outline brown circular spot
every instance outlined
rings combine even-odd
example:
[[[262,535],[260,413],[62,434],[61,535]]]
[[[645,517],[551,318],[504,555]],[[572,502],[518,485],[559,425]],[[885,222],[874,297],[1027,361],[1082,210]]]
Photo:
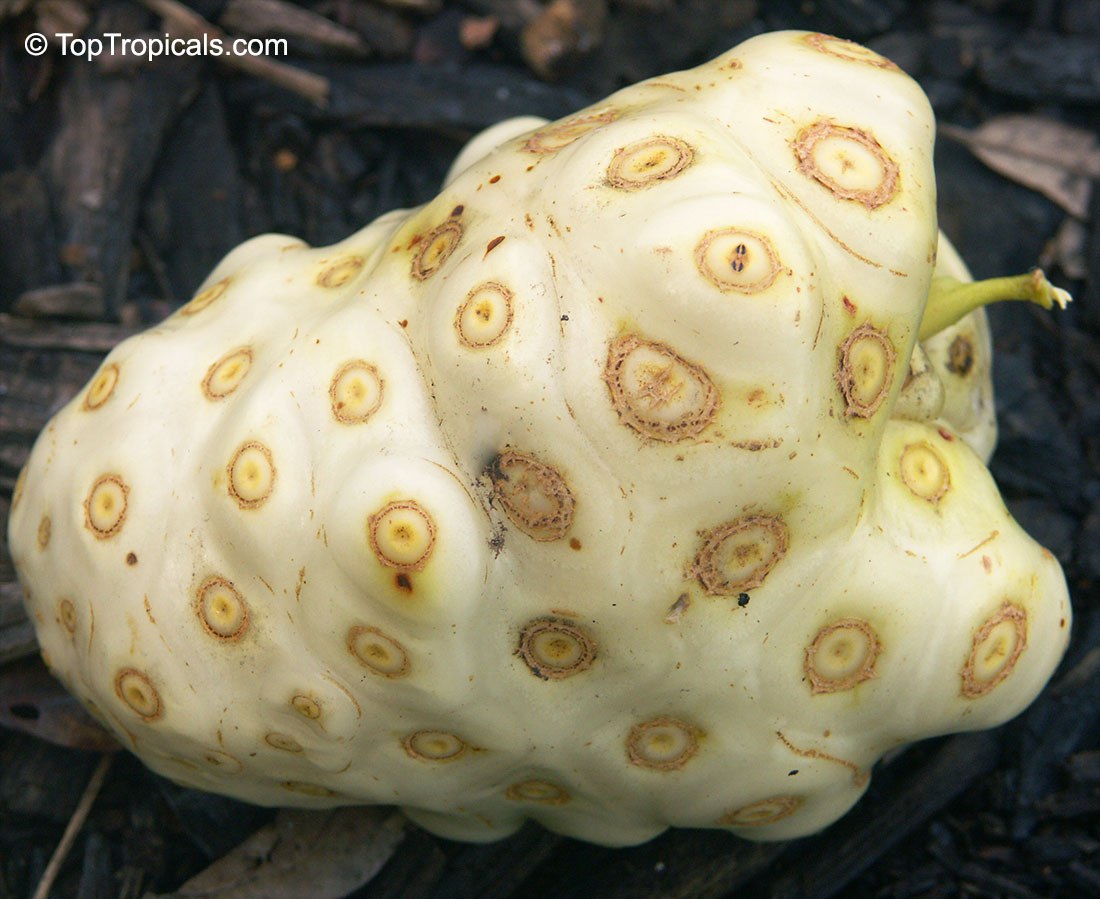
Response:
[[[229,278],[224,278],[195,295],[190,301],[179,310],[180,314],[188,316],[196,314],[206,309],[224,294],[229,284]]]
[[[693,149],[679,137],[655,136],[621,148],[616,151],[608,169],[607,177],[610,185],[622,190],[636,190],[656,183],[674,178],[690,165],[693,159]]]
[[[977,629],[972,638],[971,650],[961,672],[962,685],[961,692],[965,698],[976,698],[988,693],[1009,676],[1014,669],[1027,644],[1027,613],[1022,607],[1007,601]]]
[[[497,281],[486,281],[474,287],[456,313],[454,324],[460,342],[469,348],[480,349],[492,346],[501,340],[510,326],[513,316],[513,294],[507,287]]]
[[[575,507],[575,499],[565,480],[557,470],[529,455],[508,449],[494,459],[489,470],[495,496],[514,525],[537,542],[547,542],[559,539],[566,534],[572,524]]]
[[[436,273],[456,249],[463,235],[463,227],[459,222],[452,219],[445,222],[437,227],[425,237],[418,251],[413,259],[411,272],[414,278],[421,281],[426,280]]]
[[[683,767],[697,752],[699,732],[695,727],[675,718],[659,717],[634,726],[629,733],[626,744],[628,758],[631,764],[656,771],[672,771]]]
[[[271,451],[263,444],[255,440],[245,442],[236,451],[226,467],[228,477],[227,484],[228,493],[242,509],[256,509],[263,505],[273,491],[276,480],[276,471]]]
[[[316,283],[323,288],[331,289],[341,287],[357,275],[363,268],[365,264],[365,259],[357,255],[350,255],[327,266],[316,276]]]
[[[37,544],[40,550],[45,550],[49,544],[52,532],[52,524],[49,515],[43,515],[40,520],[37,530]]]
[[[505,792],[506,799],[521,802],[535,802],[547,805],[561,805],[567,803],[571,797],[565,789],[550,782],[539,780],[528,780],[510,785]]]
[[[196,611],[205,629],[210,635],[223,640],[236,641],[243,637],[249,626],[249,610],[244,598],[230,581],[222,577],[209,577],[197,590]]]
[[[354,626],[349,629],[347,640],[347,646],[352,655],[371,672],[389,678],[398,678],[407,675],[410,669],[409,658],[403,646],[378,628],[366,626]]]
[[[384,395],[384,382],[375,366],[361,358],[344,363],[336,372],[330,384],[329,394],[332,413],[337,420],[345,424],[360,424],[368,420],[381,407]]]
[[[898,471],[902,481],[912,494],[936,506],[951,488],[950,469],[940,454],[928,443],[922,441],[906,445],[900,456]]]
[[[66,598],[60,601],[58,608],[58,612],[60,621],[65,630],[71,635],[75,634],[78,623],[77,615],[74,603],[70,599]]]
[[[801,131],[793,143],[799,171],[826,187],[836,198],[860,203],[868,209],[874,209],[891,201],[899,190],[899,169],[897,164],[866,129],[839,125],[827,120],[819,120]]]
[[[741,807],[722,816],[717,822],[718,826],[751,827],[772,824],[784,819],[795,813],[805,803],[801,797],[791,796],[776,796],[757,801]]]
[[[460,738],[452,733],[430,730],[420,730],[403,738],[402,745],[408,755],[419,760],[444,762],[457,760],[467,751],[467,744]]]
[[[724,292],[734,292],[752,294],[766,290],[774,283],[781,270],[779,257],[771,241],[763,235],[740,228],[725,228],[708,231],[700,241],[695,250],[695,262],[700,273]]]
[[[801,40],[815,50],[848,61],[860,63],[879,68],[901,71],[892,61],[870,49],[852,41],[821,33],[812,33],[804,36]]]
[[[88,411],[97,409],[104,405],[113,394],[118,382],[120,374],[120,367],[115,363],[107,363],[100,370],[94,378],[86,391],[83,403],[83,408]]]
[[[429,513],[416,501],[411,499],[391,502],[369,517],[367,526],[369,543],[375,556],[383,565],[406,573],[421,570],[426,564],[434,549],[436,538],[435,525]]]
[[[867,680],[876,677],[875,666],[881,650],[881,644],[874,630],[867,621],[856,618],[844,618],[821,629],[805,652],[804,669],[814,694],[846,691]]]
[[[573,676],[590,668],[596,656],[597,645],[595,640],[578,626],[553,618],[538,618],[526,624],[521,632],[518,653],[533,673],[540,678],[558,680]]]
[[[311,696],[304,694],[295,694],[290,701],[292,707],[301,715],[308,720],[318,720],[322,714],[322,708],[319,702]]]
[[[232,350],[210,365],[201,384],[202,393],[209,399],[215,401],[223,399],[237,389],[249,371],[253,361],[253,353],[250,347],[245,346]]]
[[[542,155],[554,153],[574,142],[590,132],[616,119],[619,115],[614,109],[580,115],[561,122],[554,123],[533,133],[528,139],[522,148],[525,152]]]
[[[896,352],[886,334],[869,323],[864,323],[851,332],[838,348],[838,363],[835,378],[846,404],[846,415],[864,418],[873,416],[889,392],[892,383]]]
[[[124,668],[117,673],[114,681],[116,694],[133,712],[146,721],[153,721],[159,719],[163,713],[161,697],[146,674],[134,668]]]
[[[129,488],[120,476],[112,473],[100,477],[93,485],[84,503],[85,517],[85,524],[97,539],[109,539],[118,533],[125,522],[127,512]]]
[[[685,576],[695,576],[708,595],[727,596],[736,595],[760,586],[768,574],[787,552],[789,541],[788,529],[779,515],[751,514],[737,518],[702,534],[703,542]]]
[[[702,368],[686,360],[666,345],[631,335],[625,335],[610,341],[603,378],[608,388],[612,403],[622,422],[642,436],[664,442],[675,442],[697,436],[716,416],[720,401],[718,390]]]
[[[285,734],[274,732],[270,732],[265,735],[264,740],[271,747],[279,750],[291,753],[301,753],[303,748],[299,742],[293,738]]]

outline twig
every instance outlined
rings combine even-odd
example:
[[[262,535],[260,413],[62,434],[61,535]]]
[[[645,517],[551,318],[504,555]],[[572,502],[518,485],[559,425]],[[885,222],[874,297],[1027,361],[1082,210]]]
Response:
[[[103,784],[113,759],[113,754],[103,754],[91,776],[63,834],[59,843],[50,859],[32,899],[47,899],[61,868],[86,820]]]
[[[37,350],[92,354],[98,356],[106,355],[120,342],[136,333],[139,329],[133,326],[101,322],[76,323],[24,318],[0,312],[0,348],[10,348],[14,350]],[[3,383],[6,389],[0,396],[14,396],[16,388],[8,381]],[[16,395],[19,400],[25,402],[27,397]],[[73,385],[74,389],[82,386],[82,382]],[[92,369],[99,364],[96,358]],[[0,423],[4,419],[0,413]]]
[[[228,54],[216,57],[219,61],[245,72],[262,78],[306,98],[323,109],[328,103],[330,87],[328,79],[316,74],[279,63],[264,57]],[[162,16],[169,25],[195,37],[205,36],[225,42],[225,32],[213,25],[193,10],[176,0],[139,0],[145,7]]]

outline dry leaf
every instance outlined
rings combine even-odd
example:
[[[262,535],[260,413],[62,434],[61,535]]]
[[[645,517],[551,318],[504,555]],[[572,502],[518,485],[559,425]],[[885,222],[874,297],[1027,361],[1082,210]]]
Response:
[[[263,827],[230,853],[190,880],[176,892],[158,899],[303,899],[341,899],[372,879],[389,859],[404,837],[407,820],[399,811],[385,807],[349,807],[330,810],[282,810],[272,823]]]
[[[56,681],[38,659],[27,659],[4,667],[0,672],[0,726],[24,732],[54,744],[76,749],[101,752],[114,752],[120,748],[116,740],[88,714],[81,704]]]
[[[991,169],[1023,185],[1041,193],[1072,215],[1082,220],[1087,218],[1092,181],[1100,178],[1100,137],[1090,130],[1031,115],[1013,114],[996,117],[971,130],[945,124],[939,127],[940,133],[964,144]]]

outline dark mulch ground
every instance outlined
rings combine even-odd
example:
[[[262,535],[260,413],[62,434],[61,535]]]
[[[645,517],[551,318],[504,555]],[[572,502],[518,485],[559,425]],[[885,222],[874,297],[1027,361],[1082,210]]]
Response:
[[[560,116],[632,80],[703,61],[762,29],[793,27],[826,31],[869,43],[921,80],[942,121],[970,129],[1002,113],[1020,113],[1100,133],[1100,0],[739,2],[729,0],[475,0],[318,0],[303,5],[328,19],[298,22],[281,5],[247,0],[200,0],[187,6],[230,33],[292,34],[285,69],[244,73],[204,60],[74,60],[53,47],[41,58],[28,55],[23,41],[32,32],[159,34],[186,9],[168,2],[0,1],[0,315],[0,520],[32,438],[50,410],[76,390],[115,341],[178,305],[226,250],[248,235],[275,229],[321,245],[343,237],[384,211],[430,199],[457,147],[478,128],[517,113]],[[858,809],[822,836],[785,846],[752,846],[720,834],[680,831],[633,850],[608,851],[528,830],[494,847],[464,847],[412,831],[360,897],[719,897],[729,895],[789,897],[1083,897],[1100,895],[1100,199],[1098,162],[1061,163],[1076,173],[1077,203],[1059,204],[984,167],[958,141],[941,140],[937,153],[942,224],[979,276],[1017,272],[1041,259],[1054,281],[1072,288],[1078,303],[1059,316],[1021,307],[994,310],[1001,440],[992,468],[1013,513],[1066,567],[1077,614],[1070,653],[1056,681],[1026,715],[996,732],[928,741],[883,766]],[[272,818],[273,813],[175,788],[120,754],[61,872],[54,895],[86,898],[172,891]],[[97,753],[55,746],[13,729],[0,729],[0,898],[30,896],[97,763]],[[33,653],[7,554],[0,552],[0,652],[9,724],[88,741],[56,694],[32,691]],[[1058,177],[1040,175],[1050,193]]]

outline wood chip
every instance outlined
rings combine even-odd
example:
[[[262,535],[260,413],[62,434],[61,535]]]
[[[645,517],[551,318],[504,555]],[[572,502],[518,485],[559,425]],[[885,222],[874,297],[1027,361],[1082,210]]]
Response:
[[[103,318],[106,312],[103,300],[103,291],[99,285],[82,282],[71,283],[39,288],[25,292],[17,298],[13,308],[18,315],[33,318],[49,318],[81,319],[93,321]]]
[[[25,613],[22,598],[22,589],[17,582],[0,583],[0,664],[34,655],[38,649],[33,627]]]
[[[315,899],[340,899],[370,881],[390,858],[405,836],[407,820],[401,813],[387,807],[350,807],[331,810],[282,810],[272,823],[260,829],[234,850],[185,884],[175,893],[163,895],[158,899],[212,899],[299,899],[305,895]]]
[[[368,49],[360,36],[350,29],[310,10],[283,0],[229,0],[218,21],[220,26],[231,33],[262,38],[272,36],[293,38],[309,42],[319,47],[351,54],[363,54]]]
[[[0,670],[0,726],[21,731],[59,746],[87,751],[114,752],[121,748],[115,738],[93,719],[82,706],[57,680],[52,677],[39,659],[27,659],[17,664],[9,665]]]

